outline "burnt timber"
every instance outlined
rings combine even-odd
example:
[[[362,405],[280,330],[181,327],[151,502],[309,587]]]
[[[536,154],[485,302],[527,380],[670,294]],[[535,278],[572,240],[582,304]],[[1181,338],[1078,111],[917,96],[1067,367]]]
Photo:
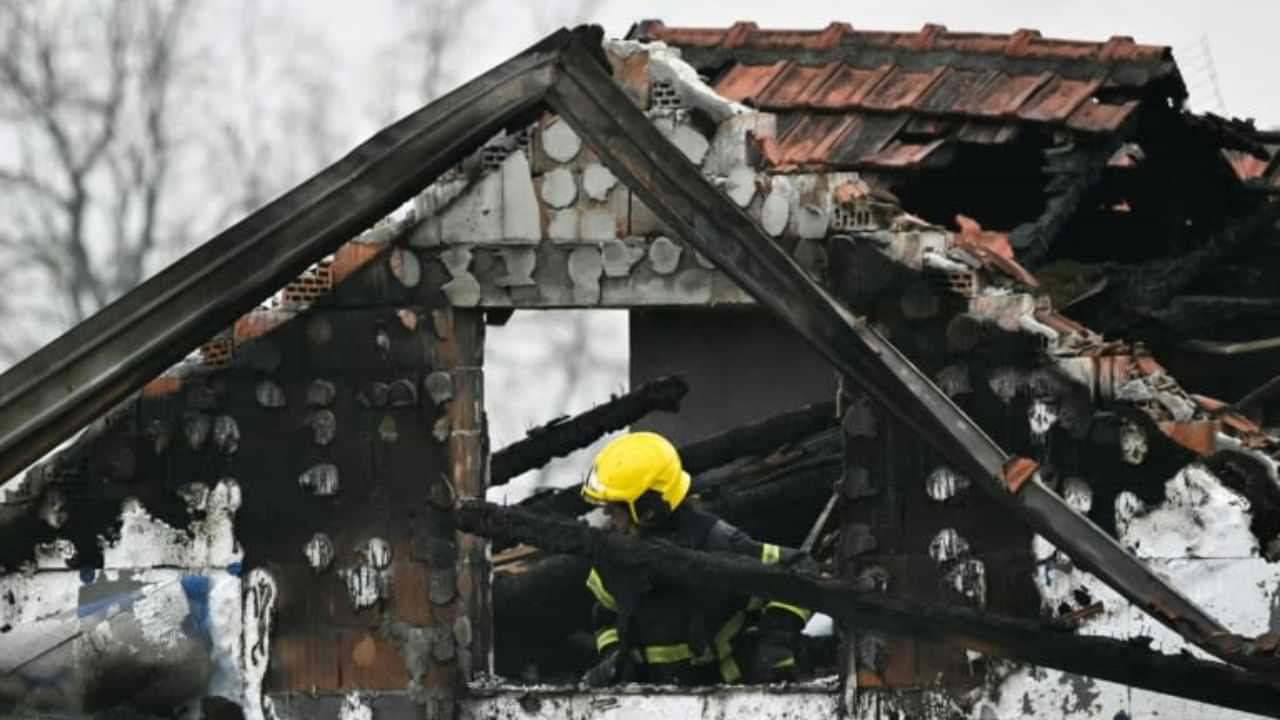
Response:
[[[818,403],[795,411],[781,414],[678,447],[684,467],[693,477],[692,488],[695,494],[703,494],[724,484],[741,480],[743,476],[742,468],[736,467],[721,476],[713,472],[717,468],[748,458],[758,457],[804,440],[836,423],[834,403]],[[522,507],[571,516],[587,512],[590,508],[579,496],[579,485],[537,493],[521,501]],[[582,447],[593,441],[593,436],[575,447]],[[576,416],[563,424],[573,423],[583,416]]]
[[[688,391],[688,386],[680,377],[669,377],[647,383],[627,393],[571,418],[561,418],[531,430],[526,438],[494,452],[490,458],[490,486],[500,485],[529,470],[541,467],[551,460],[590,444],[603,435],[624,428],[652,411],[678,412],[680,400]]]

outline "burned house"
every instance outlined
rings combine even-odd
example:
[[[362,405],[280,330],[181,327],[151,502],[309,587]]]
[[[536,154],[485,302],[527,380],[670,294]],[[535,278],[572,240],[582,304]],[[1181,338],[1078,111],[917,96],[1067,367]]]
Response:
[[[0,377],[0,470],[10,477],[0,509],[0,703],[17,711],[285,718],[682,716],[1085,717],[1276,714],[1280,685],[1273,608],[1280,586],[1280,449],[1269,373],[1280,347],[1267,332],[1278,311],[1274,138],[1243,122],[1191,114],[1171,51],[1118,37],[1099,43],[1044,39],[1038,33],[866,32],[838,23],[818,31],[672,28],[649,20],[618,41],[587,29],[560,32],[394,125]],[[573,684],[593,650],[585,636],[584,558],[603,551],[633,556],[637,572],[780,597],[834,617],[835,634],[813,639],[806,683],[785,687],[583,689]],[[828,574],[816,579],[591,530],[573,487],[504,508],[482,502],[487,488],[625,426],[658,428],[680,446],[698,499],[764,539],[811,547]],[[483,390],[485,337],[513,313],[558,308],[625,308],[631,312],[632,391],[581,416],[552,423],[507,449],[488,447]]]

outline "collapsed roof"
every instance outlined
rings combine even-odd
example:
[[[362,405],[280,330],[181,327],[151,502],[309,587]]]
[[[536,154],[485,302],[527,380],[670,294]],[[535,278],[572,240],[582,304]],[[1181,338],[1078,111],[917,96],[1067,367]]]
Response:
[[[1119,36],[1101,43],[1049,39],[1030,29],[1009,34],[957,33],[935,24],[914,32],[861,31],[841,22],[815,31],[762,29],[747,21],[725,28],[668,27],[660,21],[644,21],[633,27],[629,37],[674,45],[720,96],[777,115],[776,134],[754,138],[761,161],[776,172],[855,169],[898,193],[909,210],[935,223],[949,224],[958,212],[977,218],[983,225],[1007,231],[1020,258],[1031,266],[1050,254],[1055,239],[1070,232],[1074,253],[1107,251],[1097,223],[1125,213],[1125,232],[1134,233],[1133,219],[1169,213],[1169,205],[1185,200],[1187,221],[1212,232],[1222,227],[1224,207],[1236,211],[1253,203],[1244,189],[1267,186],[1274,174],[1274,151],[1249,123],[1194,116],[1184,110],[1187,91],[1170,49]],[[1140,257],[1110,248],[1112,258]]]

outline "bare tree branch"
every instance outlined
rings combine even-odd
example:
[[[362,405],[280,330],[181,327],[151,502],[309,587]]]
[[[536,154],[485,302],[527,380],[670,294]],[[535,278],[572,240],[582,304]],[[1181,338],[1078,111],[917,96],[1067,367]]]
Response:
[[[44,180],[29,170],[25,169],[13,170],[0,167],[0,186],[10,186],[11,188],[32,193],[42,198],[57,204],[65,204],[67,201],[60,191]]]
[[[16,153],[0,155],[0,192],[22,200],[0,208],[0,218],[17,230],[0,247],[15,270],[53,292],[47,301],[65,308],[66,321],[77,322],[143,280],[153,251],[165,241],[167,208],[175,159],[173,110],[175,93],[182,88],[181,48],[194,16],[191,0],[86,0],[76,3],[46,4],[17,0],[0,0],[0,35],[7,43],[0,55],[0,120],[7,135],[16,138]],[[32,321],[41,305],[40,292],[27,299],[20,313],[11,302],[0,308],[0,317]],[[9,337],[48,337],[63,328],[48,327],[28,333],[11,333]]]
[[[486,4],[481,0],[435,0],[431,2],[421,2],[417,0],[401,0],[402,6],[412,14],[412,23],[409,30],[407,40],[420,72],[418,83],[419,103],[425,103],[435,99],[451,86],[456,78],[449,69],[453,55],[465,38],[463,33],[468,23]]]

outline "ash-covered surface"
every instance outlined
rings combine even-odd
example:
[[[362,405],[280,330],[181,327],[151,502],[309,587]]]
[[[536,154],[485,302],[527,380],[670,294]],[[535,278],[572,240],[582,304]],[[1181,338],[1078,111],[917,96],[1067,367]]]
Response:
[[[590,689],[572,686],[516,685],[497,683],[471,683],[470,697],[461,704],[461,717],[467,720],[495,719],[512,720],[543,718],[603,718],[616,719],[661,717],[679,719],[730,717],[749,717],[767,720],[800,720],[808,718],[836,716],[839,706],[838,679],[834,677],[814,682],[788,685],[687,687],[628,685],[605,689]]]

